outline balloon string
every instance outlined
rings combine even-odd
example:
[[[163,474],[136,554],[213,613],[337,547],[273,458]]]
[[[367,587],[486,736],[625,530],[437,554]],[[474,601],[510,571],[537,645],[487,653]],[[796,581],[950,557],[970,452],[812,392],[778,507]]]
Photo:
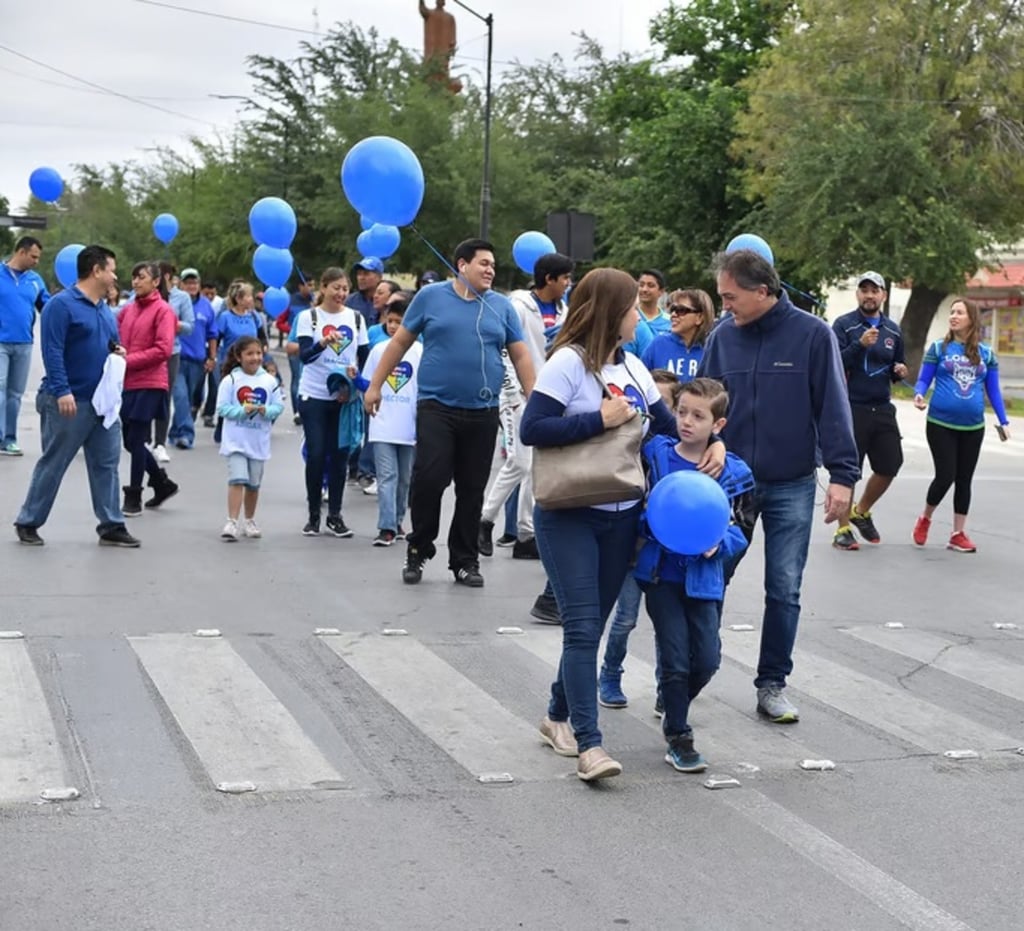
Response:
[[[782,280],[781,284],[790,291],[810,301],[815,306],[825,310],[826,306],[824,303],[813,296]]]

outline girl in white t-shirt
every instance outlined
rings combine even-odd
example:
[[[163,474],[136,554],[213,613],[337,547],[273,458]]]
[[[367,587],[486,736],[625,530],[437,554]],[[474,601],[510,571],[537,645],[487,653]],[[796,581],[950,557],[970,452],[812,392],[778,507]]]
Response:
[[[245,522],[243,534],[247,537],[260,537],[261,533],[254,519],[265,462],[270,458],[270,436],[272,424],[283,411],[284,404],[278,380],[262,367],[263,349],[261,341],[255,337],[241,337],[231,345],[222,370],[223,375],[217,394],[217,414],[224,419],[219,453],[228,460],[228,518],[221,535],[226,542],[235,542],[239,536],[239,518],[244,503]]]
[[[639,501],[555,510],[536,509],[535,524],[539,551],[558,604],[564,632],[563,650],[547,713],[540,726],[541,738],[560,755],[578,756],[577,775],[586,781],[618,775],[622,766],[603,749],[597,709],[597,652],[606,621],[616,600],[634,554],[641,510]],[[640,415],[645,419],[644,429],[677,437],[675,420],[643,362],[620,347],[633,340],[637,323],[637,282],[625,272],[604,267],[587,273],[572,293],[568,314],[529,399],[520,428],[521,441],[535,447],[561,446],[582,442]],[[599,375],[612,395],[605,399]]]
[[[331,267],[321,275],[318,297],[320,304],[297,315],[295,326],[300,356],[303,366],[299,386],[299,402],[307,452],[305,475],[309,519],[301,532],[308,536],[319,534],[323,482],[326,471],[328,498],[327,530],[337,537],[352,537],[352,531],[346,526],[341,513],[346,469],[350,449],[338,449],[339,401],[346,401],[328,387],[328,378],[339,369],[354,379],[368,352],[368,338],[364,318],[355,309],[344,306],[349,294],[349,279],[343,269]]]
[[[422,344],[417,341],[410,348],[381,385],[381,402],[377,413],[369,420],[368,439],[372,446],[377,475],[378,535],[373,541],[374,546],[386,547],[405,536],[402,521],[406,510],[415,451],[416,431],[417,378],[422,352]],[[388,344],[386,340],[377,344],[371,350],[363,371],[363,379],[369,383]],[[384,324],[389,339],[398,330],[404,315],[404,304],[388,306]]]

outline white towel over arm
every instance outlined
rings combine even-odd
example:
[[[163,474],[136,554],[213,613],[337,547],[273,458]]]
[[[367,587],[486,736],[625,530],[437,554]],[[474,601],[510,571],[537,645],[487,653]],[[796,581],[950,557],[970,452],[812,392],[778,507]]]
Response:
[[[123,356],[112,353],[107,356],[104,366],[102,377],[95,391],[91,401],[93,407],[97,415],[103,417],[103,425],[107,429],[118,420],[122,401],[122,396],[126,367],[126,362]]]

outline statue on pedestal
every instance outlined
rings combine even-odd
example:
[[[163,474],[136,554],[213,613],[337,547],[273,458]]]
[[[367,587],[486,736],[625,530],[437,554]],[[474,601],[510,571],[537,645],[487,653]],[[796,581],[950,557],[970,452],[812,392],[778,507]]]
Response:
[[[423,0],[419,0],[419,11],[424,20],[424,60],[432,63],[431,79],[444,83],[452,93],[459,93],[463,87],[460,82],[449,77],[450,61],[456,50],[456,24],[454,16],[445,10],[445,0],[435,0],[436,4],[435,9],[428,8]]]

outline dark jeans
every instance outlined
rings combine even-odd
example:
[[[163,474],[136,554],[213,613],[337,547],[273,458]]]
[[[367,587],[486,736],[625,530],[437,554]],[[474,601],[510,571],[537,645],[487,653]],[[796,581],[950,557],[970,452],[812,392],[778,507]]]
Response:
[[[433,400],[423,400],[417,405],[417,445],[410,492],[411,531],[407,542],[424,558],[430,558],[436,553],[435,542],[439,534],[442,496],[454,479],[456,504],[448,536],[449,568],[454,570],[479,564],[478,536],[484,495],[489,477],[499,420],[497,408],[470,409],[449,407]]]
[[[134,488],[141,488],[143,484],[143,478],[147,474],[152,478],[158,475],[160,468],[152,454],[145,446],[149,439],[152,425],[151,421],[125,420],[122,424],[122,435],[124,448],[130,455],[130,472],[129,485]]]
[[[345,468],[349,453],[348,449],[338,449],[338,438],[340,407],[336,400],[301,399],[301,414],[307,454],[305,473],[309,517],[319,519],[324,478],[326,473],[328,492],[328,516],[341,515],[345,480]]]
[[[954,430],[929,421],[926,425],[926,435],[933,461],[936,476],[928,488],[926,500],[928,505],[935,508],[940,502],[954,483],[954,514],[968,515],[971,499],[971,484],[980,453],[985,431],[983,427],[973,430]]]
[[[504,507],[504,527],[503,536],[509,536],[518,537],[518,520],[517,515],[520,489],[517,485],[515,489],[506,501]]]
[[[688,723],[689,704],[709,682],[720,665],[721,647],[719,632],[720,602],[687,597],[683,583],[641,583],[648,613],[653,621],[660,664],[659,685],[665,711],[663,729],[666,739],[689,735],[692,730]]]
[[[290,380],[290,395],[292,403],[292,409],[294,414],[299,414],[300,410],[299,391],[299,386],[302,372],[303,364],[298,355],[288,356],[288,360],[291,377]]]
[[[213,417],[216,412],[216,401],[220,377],[220,363],[218,362],[213,371],[207,374],[206,385],[206,397],[205,402],[202,407],[202,417]],[[197,408],[200,403],[194,398]]]
[[[168,364],[169,389],[168,394],[168,418],[154,420],[154,445],[165,446],[167,442],[169,428],[170,424],[171,404],[173,400],[173,388],[176,383],[180,361],[180,354],[176,354],[169,357]]]
[[[636,506],[621,511],[606,511],[593,508],[554,510],[534,509],[536,538],[541,557],[562,618],[563,644],[557,677],[551,688],[548,716],[555,721],[570,720],[581,752],[602,744],[602,736],[598,726],[597,693],[597,653],[606,621],[619,594],[634,551],[641,508]]]

